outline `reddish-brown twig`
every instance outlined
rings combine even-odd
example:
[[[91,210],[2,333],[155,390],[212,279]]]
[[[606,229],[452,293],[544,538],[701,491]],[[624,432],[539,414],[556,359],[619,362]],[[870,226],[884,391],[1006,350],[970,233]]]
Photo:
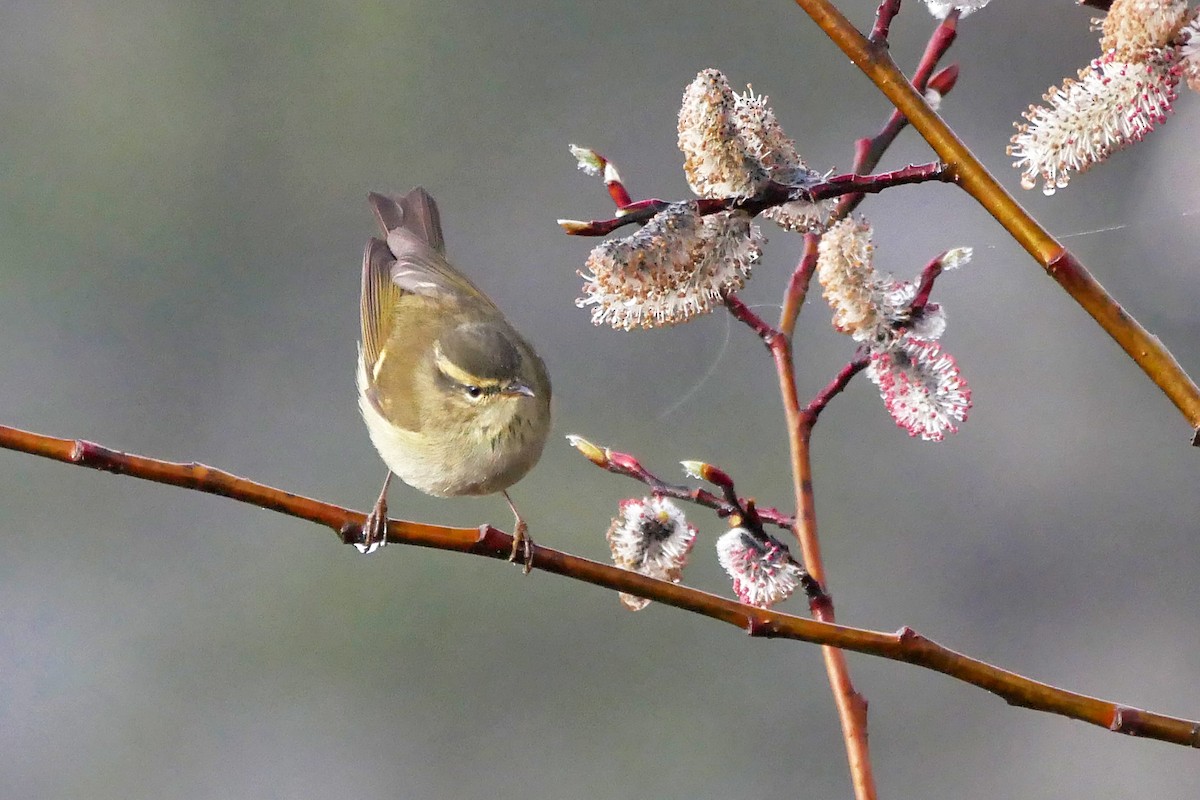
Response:
[[[928,303],[930,295],[936,280],[943,271],[943,260],[947,253],[943,253],[930,261],[923,269],[910,307],[911,313],[915,315],[924,310]]]
[[[793,271],[786,286],[781,310],[778,331],[790,339],[794,332],[794,328],[799,314],[807,295],[809,285],[817,267],[820,236],[814,233],[807,233],[804,238],[802,254],[796,268]]]
[[[860,174],[868,173],[876,167],[884,154],[908,123],[906,116],[898,109],[894,109],[880,131],[873,137],[857,140],[853,171]],[[958,13],[955,9],[935,29],[913,74],[912,83],[916,91],[924,93],[930,82],[933,71],[955,40]],[[840,219],[852,213],[866,196],[862,193],[846,194],[841,198],[833,215],[835,219]],[[948,94],[957,80],[957,68],[950,67],[938,74],[935,88],[943,95]],[[886,47],[885,38],[877,37],[873,31],[870,41],[877,46]],[[889,2],[885,1],[880,8],[881,16]],[[877,17],[876,28],[880,24]]]
[[[831,399],[845,389],[851,379],[866,367],[870,361],[869,357],[864,354],[859,354],[842,368],[827,385],[820,390],[804,408],[802,413],[805,418],[811,419],[814,423]]]
[[[870,36],[871,42],[884,42],[888,39],[891,22],[899,12],[901,4],[900,0],[882,0],[877,10],[875,23]]]
[[[635,456],[596,445],[580,436],[570,435],[567,440],[594,464],[612,473],[629,477],[644,483],[653,493],[713,509],[719,517],[725,518],[743,511],[748,501],[735,495],[722,497],[700,487],[692,487],[666,482],[645,468]],[[757,515],[765,522],[790,531],[793,527],[795,519],[773,508],[757,508]]]
[[[805,187],[797,187],[772,183],[759,195],[749,198],[705,198],[694,200],[701,216],[737,208],[755,215],[767,209],[798,200],[813,202],[850,194],[877,193],[891,187],[935,181],[945,182],[953,180],[943,165],[937,162],[925,164],[912,165],[888,172],[866,175],[850,173],[831,177]],[[567,234],[581,236],[604,236],[626,225],[645,223],[672,203],[659,199],[648,199],[629,203],[621,208],[621,214],[615,218],[585,221],[564,219],[557,221]]]
[[[818,416],[828,399],[841,390],[866,363],[851,362],[815,401],[803,409],[798,399],[790,337],[768,325],[734,295],[728,295],[724,300],[731,313],[764,341],[775,362],[787,426],[797,512],[795,531],[805,568],[822,591],[810,595],[810,611],[815,619],[831,623],[835,621],[834,604],[827,585],[817,532],[810,451],[811,432]],[[853,783],[857,800],[870,800],[877,795],[869,754],[867,730],[867,703],[853,685],[843,651],[832,647],[823,647],[823,654],[842,729]],[[808,281],[803,277],[789,281],[789,292],[806,290]],[[796,272],[804,272],[811,278],[810,260],[803,258]]]

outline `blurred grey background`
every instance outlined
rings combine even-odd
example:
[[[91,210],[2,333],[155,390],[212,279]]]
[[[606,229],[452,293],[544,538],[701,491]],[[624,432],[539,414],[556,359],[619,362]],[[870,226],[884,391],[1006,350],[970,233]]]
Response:
[[[590,241],[562,236],[553,220],[610,215],[602,185],[576,171],[567,143],[588,144],[617,161],[635,196],[685,197],[674,120],[682,88],[705,66],[767,95],[813,167],[847,169],[854,137],[874,133],[888,105],[792,3],[172,2],[83,0],[0,7],[0,422],[165,458],[198,461],[355,508],[369,508],[384,473],[357,413],[353,389],[360,251],[374,228],[365,193],[425,185],[441,202],[450,251],[540,348],[556,381],[556,432],[540,465],[513,493],[541,543],[603,560],[607,521],[636,484],[595,470],[561,440],[570,431],[637,454],[667,477],[684,457],[717,461],[762,503],[790,505],[781,415],[770,364],[757,341],[720,314],[678,329],[628,334],[596,329],[573,303]],[[817,648],[751,640],[736,629],[659,606],[632,616],[606,591],[487,560],[401,547],[364,559],[316,526],[222,499],[0,451],[0,796],[7,798],[826,798],[850,796],[842,744]],[[910,625],[944,644],[1054,684],[1177,715],[1200,717],[1199,454],[1180,415],[1089,318],[960,191],[941,185],[899,189],[868,201],[881,267],[907,276],[947,246],[974,245],[976,261],[937,286],[951,323],[944,341],[971,381],[976,405],[961,433],[940,446],[911,440],[888,419],[871,384],[859,378],[825,414],[815,440],[817,502],[831,584],[842,622],[884,630]],[[1200,773],[1197,753],[1010,707],[984,692],[905,665],[851,655],[852,674],[871,703],[872,746],[882,796],[940,798],[1193,797]],[[1194,145],[1200,102],[1186,93],[1165,129],[1053,198],[1026,192],[1020,197],[1193,372],[1200,375],[1196,218],[1200,205]],[[1086,11],[1065,0],[1000,0],[964,22],[954,56],[964,73],[942,113],[1009,188],[1020,191],[1004,149],[1020,110],[1095,54]],[[822,386],[852,352],[815,291],[796,340],[805,396]],[[449,524],[510,523],[502,499],[435,501],[397,484],[393,514]],[[743,297],[755,304],[775,304],[798,251],[796,239],[771,228],[768,255]],[[695,510],[702,537],[686,580],[728,595],[711,546],[722,524]],[[934,23],[912,0],[893,27],[895,57],[911,68]],[[883,167],[931,160],[929,149],[908,132]],[[842,3],[859,26],[870,26],[873,2]]]

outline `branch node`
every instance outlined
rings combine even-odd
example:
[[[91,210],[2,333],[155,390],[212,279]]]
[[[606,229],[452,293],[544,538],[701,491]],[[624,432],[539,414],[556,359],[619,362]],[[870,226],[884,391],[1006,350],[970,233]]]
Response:
[[[361,544],[364,538],[363,523],[347,520],[338,528],[337,533],[343,544]]]
[[[778,635],[779,629],[773,621],[768,619],[764,620],[754,616],[747,617],[746,630],[749,636],[763,638],[774,638]]]
[[[70,456],[72,462],[93,468],[101,469],[116,473],[120,472],[115,456],[120,456],[118,452],[86,440],[74,440]]]
[[[1113,710],[1112,719],[1109,726],[1110,730],[1132,736],[1138,736],[1141,732],[1143,725],[1143,713],[1138,709],[1126,706],[1116,705]]]
[[[496,543],[489,541],[496,535],[505,535],[487,523],[479,525],[478,534],[475,544],[476,546],[486,548]]]

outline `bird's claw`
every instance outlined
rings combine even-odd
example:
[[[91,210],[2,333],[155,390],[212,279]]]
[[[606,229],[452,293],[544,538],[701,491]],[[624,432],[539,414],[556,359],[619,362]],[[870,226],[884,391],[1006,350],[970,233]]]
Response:
[[[532,571],[534,543],[532,539],[528,534],[528,525],[522,520],[517,520],[515,527],[512,550],[509,559],[509,563],[523,563],[523,574],[528,574]]]
[[[381,497],[366,518],[362,526],[362,542],[354,545],[359,552],[365,554],[370,554],[375,552],[386,545],[388,521],[386,500]]]

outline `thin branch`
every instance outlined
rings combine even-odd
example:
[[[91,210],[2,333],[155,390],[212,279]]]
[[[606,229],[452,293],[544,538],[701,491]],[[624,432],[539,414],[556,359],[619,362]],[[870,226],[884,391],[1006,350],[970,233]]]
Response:
[[[793,201],[815,202],[849,194],[877,193],[891,187],[929,182],[954,182],[954,175],[940,162],[932,162],[871,175],[849,174],[834,176],[804,187],[791,186],[775,183],[769,184],[762,194],[749,198],[702,198],[694,201],[701,216],[733,209],[742,210],[754,214]],[[561,219],[557,222],[567,234],[581,236],[604,236],[626,225],[645,223],[672,203],[659,199],[648,199],[629,203],[621,208],[621,213],[615,218],[588,221]]]
[[[835,609],[825,574],[817,530],[809,443],[816,414],[806,414],[799,404],[790,337],[776,335],[769,344],[776,367],[785,414],[797,511],[795,531],[805,568],[823,589],[823,594],[810,600],[810,610],[815,620],[835,623]],[[827,645],[822,650],[827,673],[842,729],[856,800],[875,800],[876,791],[868,744],[866,699],[854,688],[843,650]]]
[[[1166,716],[1059,689],[959,654],[905,628],[894,634],[851,628],[752,607],[681,585],[658,580],[535,545],[534,566],[539,569],[603,587],[637,595],[740,627],[753,636],[790,639],[832,646],[920,666],[985,689],[1014,705],[1072,718],[1122,733],[1200,748],[1200,722]],[[332,529],[342,543],[360,542],[365,514],[260,484],[202,464],[168,462],[113,450],[91,442],[53,437],[0,425],[0,447],[81,466],[213,494],[316,523]],[[394,519],[389,521],[388,542],[462,552],[508,561],[513,537],[491,527],[455,528]]]
[[[928,142],[942,161],[952,166],[960,185],[1001,224],[1101,327],[1113,338],[1180,411],[1196,433],[1192,443],[1200,445],[1200,390],[1166,347],[1137,322],[1088,272],[1082,263],[1035,220],[1012,197],[928,105],[899,70],[884,48],[870,43],[829,0],[795,0],[820,28],[875,84]]]
[[[793,335],[796,322],[806,298],[811,279],[816,270],[818,260],[820,235],[815,233],[806,233],[801,257],[797,266],[790,277],[785,291],[780,315],[779,332],[790,340]]]
[[[781,335],[779,331],[773,328],[760,317],[733,293],[727,293],[723,298],[724,303],[735,319],[745,324],[770,348],[773,340]]]
[[[790,338],[768,325],[734,294],[728,294],[722,299],[735,318],[744,323],[765,343],[776,364],[789,435],[795,496],[798,510],[794,531],[801,549],[804,567],[820,591],[808,591],[810,608],[815,619],[831,623],[835,622],[833,601],[828,592],[817,534],[809,445],[812,427],[827,401],[838,393],[867,362],[863,357],[844,368],[830,385],[805,410],[800,408],[796,387]],[[823,653],[831,687],[839,714],[857,800],[874,800],[876,793],[867,740],[867,702],[853,686],[843,651],[825,646]],[[796,272],[802,273],[807,267],[803,259]]]
[[[808,189],[806,199],[817,201],[845,195],[850,192],[867,193],[877,193],[885,189],[897,186],[931,182],[953,183],[956,179],[952,171],[940,162],[931,162],[923,164],[907,166],[893,171],[864,175],[853,173],[831,177]]]
[[[809,592],[810,611],[815,619],[831,623],[835,621],[834,605],[827,586],[817,533],[809,443],[813,425],[828,399],[837,394],[866,363],[852,362],[805,410],[800,408],[796,385],[790,335],[786,335],[768,325],[735,295],[729,293],[723,299],[731,314],[750,328],[766,345],[775,362],[788,430],[795,498],[798,511],[794,531],[801,549],[803,565],[820,591]],[[843,733],[856,799],[874,800],[876,791],[869,754],[867,730],[867,703],[853,685],[843,651],[832,647],[823,647],[823,656]],[[803,258],[789,283],[788,294],[807,284],[816,260]],[[815,249],[815,237],[806,238],[806,256]],[[792,312],[785,311],[783,320],[794,323]],[[807,278],[797,279],[807,273]]]
[[[921,273],[914,297],[909,309],[911,315],[915,316],[921,313],[927,306],[936,280],[944,270],[944,262],[947,252],[943,252],[926,264]]]
[[[817,533],[809,443],[813,425],[828,400],[838,393],[867,362],[865,358],[853,362],[841,371],[835,380],[804,409],[799,406],[790,337],[769,326],[733,293],[722,298],[730,313],[763,340],[775,361],[788,431],[795,499],[798,511],[794,531],[800,546],[805,569],[820,591],[808,591],[810,610],[815,619],[831,623],[835,621],[833,600],[828,591]],[[823,647],[823,655],[843,734],[857,800],[874,800],[876,792],[868,745],[866,701],[853,685],[843,651],[832,647]],[[788,294],[805,290],[817,259],[806,257],[815,251],[816,236],[806,238],[806,252],[789,283]],[[783,321],[794,323],[794,313],[786,310],[789,302],[785,297]],[[793,299],[790,304],[798,309],[797,301]]]
[[[870,358],[865,355],[859,355],[843,367],[827,386],[817,393],[802,412],[803,417],[809,420],[813,424],[832,398],[844,390],[852,378],[865,368],[869,364]]]
[[[952,9],[934,30],[916,69],[914,70],[911,82],[916,91],[924,93],[928,85],[930,78],[941,59],[948,51],[957,38],[957,27],[960,11],[957,7]]]
[[[853,167],[854,173],[865,174],[875,169],[885,152],[908,124],[906,116],[898,109],[894,109],[880,131],[874,137],[858,139]],[[958,14],[955,10],[935,28],[913,74],[912,83],[916,91],[923,94],[933,80],[929,77],[955,40]],[[847,194],[841,198],[833,215],[833,219],[841,219],[852,213],[866,196],[862,193]],[[947,95],[956,83],[958,69],[948,68],[938,73],[936,89],[943,95]],[[871,42],[880,41],[872,34]],[[879,47],[887,47],[884,41]]]
[[[877,43],[883,43],[888,40],[891,23],[900,10],[902,0],[882,0],[877,10],[875,23],[870,36],[871,41]]]
[[[726,518],[742,512],[748,501],[741,498],[735,503],[729,498],[723,498],[703,488],[686,486],[667,482],[648,470],[632,455],[596,445],[580,436],[568,435],[568,441],[594,464],[612,473],[632,478],[645,484],[655,494],[695,504],[715,510],[720,518]],[[793,530],[795,519],[773,508],[757,508],[757,515],[764,521],[781,528]]]

